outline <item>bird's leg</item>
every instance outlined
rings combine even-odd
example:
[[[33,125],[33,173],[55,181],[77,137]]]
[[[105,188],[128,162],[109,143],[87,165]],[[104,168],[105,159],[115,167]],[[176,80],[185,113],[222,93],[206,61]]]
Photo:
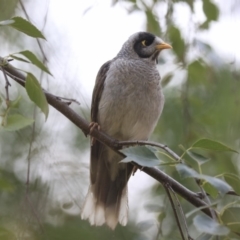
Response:
[[[90,130],[89,131],[91,134],[96,127],[99,131],[100,129],[100,125],[96,122],[91,122],[89,125]]]
[[[142,166],[137,167],[137,166],[134,165],[132,172],[132,175],[133,177],[138,169],[141,171],[142,171],[144,167]]]
[[[92,133],[95,128],[98,128],[96,129],[100,130],[100,125],[96,122],[91,122],[89,125],[90,130],[89,131],[90,135]],[[91,139],[91,145],[92,147],[95,141],[95,139],[93,136]]]
[[[138,167],[134,165],[133,168],[132,173],[132,175],[133,177],[138,169]]]

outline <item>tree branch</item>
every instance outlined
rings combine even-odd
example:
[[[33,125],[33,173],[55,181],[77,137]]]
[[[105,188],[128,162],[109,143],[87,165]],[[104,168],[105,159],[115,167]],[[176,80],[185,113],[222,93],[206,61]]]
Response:
[[[178,228],[179,229],[182,240],[183,240],[187,239],[185,237],[185,233],[184,235],[183,229],[181,225],[181,223],[179,217],[177,213],[177,210],[171,195],[170,189],[167,183],[166,185],[164,185],[165,190],[167,194],[168,198],[170,201],[173,211],[177,224]]]
[[[8,106],[9,103],[9,99],[10,101],[9,96],[9,86],[11,86],[11,85],[8,80],[7,75],[4,68],[1,66],[1,69],[3,73],[5,80],[6,83],[5,84],[6,98],[6,102]]]
[[[65,116],[73,123],[79,128],[81,129],[86,136],[89,134],[96,139],[116,151],[124,145],[129,145],[129,143],[143,145],[157,145],[172,155],[175,159],[178,158],[178,155],[164,145],[156,143],[141,141],[131,141],[121,142],[114,139],[109,136],[100,130],[94,128],[90,134],[89,127],[89,122],[88,122],[74,111],[65,103],[61,101],[58,97],[44,90],[48,103]],[[168,184],[172,189],[186,200],[192,204],[196,207],[201,207],[201,211],[208,215],[208,216],[212,217],[211,212],[208,206],[205,202],[200,199],[199,195],[191,191],[169,176],[160,170],[154,167],[152,168],[146,167],[142,168],[141,166],[141,170],[164,185]],[[7,64],[2,66],[4,69],[7,75],[24,87],[25,87],[25,76],[11,65]],[[0,66],[3,61],[3,57],[0,57]],[[138,167],[140,166],[135,163],[132,163]],[[123,155],[120,151],[119,154]]]

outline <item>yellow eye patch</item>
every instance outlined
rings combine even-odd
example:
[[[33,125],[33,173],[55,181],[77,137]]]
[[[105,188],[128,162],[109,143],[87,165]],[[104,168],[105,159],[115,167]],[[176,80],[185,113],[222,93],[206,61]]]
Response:
[[[146,40],[144,40],[140,43],[142,43],[142,45],[146,47]]]

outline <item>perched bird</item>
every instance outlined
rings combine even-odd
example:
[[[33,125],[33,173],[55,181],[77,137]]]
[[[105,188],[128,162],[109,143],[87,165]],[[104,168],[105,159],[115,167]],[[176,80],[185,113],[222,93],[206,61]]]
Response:
[[[161,90],[160,80],[160,76],[156,66],[158,57],[161,50],[172,48],[169,44],[164,43],[161,39],[150,33],[144,32],[139,32],[134,34],[123,44],[122,48],[115,58],[105,63],[100,69],[97,76],[92,98],[91,115],[92,122],[97,123],[105,133],[117,140],[147,140],[154,129],[161,114],[164,103],[164,97]],[[92,142],[91,151],[90,176],[90,185],[82,211],[81,215],[83,219],[89,219],[91,225],[95,225],[99,226],[105,223],[113,230],[118,222],[123,225],[127,225],[128,215],[127,183],[133,171],[133,166],[131,163],[123,164],[118,162],[122,160],[122,156],[112,150],[100,142],[96,140]]]

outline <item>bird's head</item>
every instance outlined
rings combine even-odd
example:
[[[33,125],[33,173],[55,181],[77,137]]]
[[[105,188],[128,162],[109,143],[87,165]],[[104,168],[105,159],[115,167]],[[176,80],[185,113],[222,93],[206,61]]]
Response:
[[[168,44],[158,37],[150,33],[146,32],[137,32],[129,37],[129,38],[124,44],[118,55],[118,56],[122,57],[126,57],[134,59],[139,58],[145,59],[149,59],[155,62],[156,62],[160,52],[164,49],[172,49],[171,45]]]

